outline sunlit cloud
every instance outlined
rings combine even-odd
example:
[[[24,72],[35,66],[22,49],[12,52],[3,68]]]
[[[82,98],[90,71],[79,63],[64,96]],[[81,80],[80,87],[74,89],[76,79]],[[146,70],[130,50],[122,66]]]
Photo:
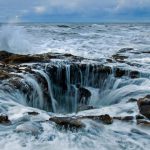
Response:
[[[46,12],[46,7],[44,6],[38,6],[34,7],[34,9],[35,13],[40,14],[42,14]]]

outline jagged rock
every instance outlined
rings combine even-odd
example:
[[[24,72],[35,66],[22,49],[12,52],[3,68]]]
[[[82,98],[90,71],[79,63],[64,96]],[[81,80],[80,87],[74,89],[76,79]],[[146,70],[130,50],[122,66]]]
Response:
[[[136,115],[136,120],[145,119],[144,116],[140,115]]]
[[[150,51],[143,51],[140,53],[149,54],[150,54]]]
[[[95,121],[99,121],[105,124],[112,124],[113,122],[113,118],[111,117],[108,114],[97,116],[79,116],[78,118],[78,116],[71,118],[73,117],[53,117],[48,120],[54,122],[58,125],[65,128],[65,129],[72,128],[78,129],[86,127],[85,126],[85,124],[81,122],[84,119],[90,119]]]
[[[115,62],[111,59],[106,59],[107,62],[111,63]]]
[[[137,102],[137,99],[133,98],[131,98],[126,102],[128,103]]]
[[[112,68],[110,66],[106,66],[100,65],[102,66],[97,66],[97,70],[99,73],[103,73],[108,75],[112,73]]]
[[[67,129],[70,128],[76,128],[77,129],[85,127],[85,126],[81,121],[76,118],[66,117],[53,117],[48,120],[56,123],[56,124],[63,127]]]
[[[133,79],[136,78],[138,78],[140,75],[138,71],[131,71],[129,76]]]
[[[80,118],[83,119],[91,119],[96,121],[100,121],[105,124],[112,124],[113,122],[113,118],[111,117],[107,114],[103,115],[95,116],[84,116]]]
[[[135,118],[132,116],[126,116],[122,117],[114,117],[112,118],[116,120],[127,121],[131,121]]]
[[[6,51],[0,51],[0,61],[2,61],[7,58],[13,55],[14,54]]]
[[[10,124],[11,122],[8,117],[7,115],[0,115],[0,124]]]
[[[33,55],[22,55],[10,53],[6,51],[0,51],[0,62],[10,64],[17,64],[26,63],[37,62],[35,63],[40,62],[50,62],[51,59],[67,59],[71,61],[80,61],[84,59],[83,57],[80,57],[69,54],[52,53],[37,54]]]
[[[91,96],[91,92],[87,89],[83,87],[80,87],[80,85],[77,85],[79,96],[79,102],[80,104],[84,104],[87,105],[88,103],[88,101]]]
[[[139,125],[146,126],[150,127],[150,121],[142,120],[137,120],[137,124]]]
[[[126,71],[119,68],[117,68],[115,72],[115,77],[121,77],[125,75],[126,73]]]
[[[0,70],[0,80],[2,80],[10,78],[11,76],[8,72]]]
[[[31,115],[36,116],[40,113],[36,112],[32,111],[34,112],[28,112],[28,115]]]
[[[135,118],[132,116],[124,116],[126,117],[122,117],[122,121],[131,121]]]
[[[121,63],[125,61],[124,60],[128,58],[129,57],[118,54],[114,54],[116,55],[112,55],[112,58],[116,61]]]
[[[37,62],[41,62],[42,58],[41,57],[26,55],[14,55],[12,56],[11,56],[5,59],[4,62],[7,63],[17,63],[15,64],[26,63]]]
[[[139,110],[140,113],[149,119],[150,119],[150,95],[145,96],[144,98],[140,98],[137,102]]]

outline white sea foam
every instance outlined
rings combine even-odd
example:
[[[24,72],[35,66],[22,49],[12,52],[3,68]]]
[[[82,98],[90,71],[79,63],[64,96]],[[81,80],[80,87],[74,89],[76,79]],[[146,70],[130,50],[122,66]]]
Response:
[[[46,24],[18,24],[14,25],[2,25],[0,28],[0,49],[2,49],[18,53],[35,53],[52,52],[69,53],[80,56],[91,58],[105,58],[111,55],[119,50],[119,49],[129,47],[133,48],[138,51],[142,50],[146,50],[150,49],[149,43],[150,43],[149,33],[150,29],[150,26],[146,24],[140,25],[136,24],[134,30],[127,24],[118,24],[114,25],[110,24],[104,25],[99,24],[87,25],[77,24],[72,25],[68,25],[68,28],[63,28],[56,25]]]
[[[134,116],[139,113],[136,103],[125,103],[130,98],[137,98],[142,97],[149,93],[150,93],[149,66],[148,54],[136,54],[133,52],[137,52],[149,50],[150,46],[149,47],[150,39],[149,37],[150,25],[135,25],[134,29],[128,25],[123,25],[119,24],[113,25],[102,25],[98,24],[90,25],[71,25],[67,28],[59,27],[57,25],[41,24],[20,24],[16,25],[2,25],[0,28],[0,49],[23,54],[32,53],[55,52],[68,53],[89,58],[107,58],[122,48],[127,47],[135,48],[132,52],[126,52],[123,54],[127,55],[130,63],[134,63],[133,69],[142,71],[145,76],[138,79],[121,78],[117,79],[112,77],[105,82],[108,84],[100,89],[96,89],[91,87],[87,87],[92,93],[90,104],[96,106],[98,109],[83,111],[75,115],[92,115],[109,114],[112,116],[123,116],[132,115]],[[26,101],[19,92],[11,94],[0,91],[0,113],[7,114],[12,121],[12,125],[8,126],[0,125],[0,149],[7,150],[11,149],[14,150],[30,150],[34,149],[41,150],[47,150],[51,149],[56,150],[95,150],[99,149],[104,150],[126,150],[146,150],[150,149],[149,141],[150,137],[149,129],[137,126],[135,122],[131,123],[128,123],[116,121],[110,126],[104,125],[93,121],[85,120],[86,128],[78,132],[65,131],[61,131],[57,129],[54,123],[50,122],[46,122],[51,114],[40,109],[28,107]],[[35,102],[39,102],[40,106],[35,103],[34,107],[42,107],[44,101],[41,87],[37,83],[34,78],[25,77],[25,79],[35,88],[32,93],[34,95],[33,99]],[[28,112],[38,111],[39,116],[28,116]],[[119,65],[128,69],[132,67],[125,64],[121,64],[117,63],[112,65]],[[68,80],[67,79],[68,88],[70,83],[70,72],[67,72]],[[51,93],[50,97],[53,97],[51,90],[50,83],[48,83],[49,94]],[[47,82],[49,78],[40,72],[45,78]],[[77,101],[77,95],[75,92],[75,101]],[[76,93],[77,91],[76,87],[74,87]]]

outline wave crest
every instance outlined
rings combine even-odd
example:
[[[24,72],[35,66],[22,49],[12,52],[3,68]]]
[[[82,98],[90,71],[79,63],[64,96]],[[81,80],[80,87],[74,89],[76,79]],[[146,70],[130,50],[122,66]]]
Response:
[[[6,50],[10,52],[17,53],[30,53],[31,50],[33,46],[33,42],[31,45],[31,42],[33,38],[31,34],[29,34],[25,28],[21,26],[13,25],[4,25],[0,27],[0,50]]]

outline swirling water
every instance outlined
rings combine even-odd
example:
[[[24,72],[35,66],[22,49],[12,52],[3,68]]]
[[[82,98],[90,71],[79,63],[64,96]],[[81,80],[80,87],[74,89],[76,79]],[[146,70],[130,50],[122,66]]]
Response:
[[[149,77],[150,65],[150,59],[149,55],[150,47],[150,24],[68,24],[64,25],[50,24],[19,24],[11,25],[1,24],[0,29],[0,49],[16,53],[26,54],[30,53],[30,54],[50,52],[69,53],[79,56],[96,60],[104,61],[123,48],[133,48],[132,51],[123,52],[124,55],[128,57],[127,61],[135,65],[130,66],[125,63],[114,63],[113,66],[120,66],[127,69],[134,69],[141,72],[141,78],[134,79],[124,78],[117,79],[111,76],[105,81],[103,88],[100,93],[98,89],[88,87],[88,66],[87,69],[87,75],[84,81],[82,81],[92,93],[90,104],[98,107],[97,109],[80,112],[76,115],[104,114],[105,113],[115,116],[135,115],[138,113],[138,109],[135,103],[125,103],[130,98],[138,98],[150,93],[150,81]],[[15,91],[11,94],[4,92],[3,87],[0,87],[0,112],[8,115],[12,122],[12,126],[6,126],[0,125],[0,149],[7,150],[11,148],[15,150],[34,149],[46,150],[51,149],[57,150],[61,149],[65,150],[70,149],[74,150],[79,149],[83,150],[94,149],[102,149],[106,150],[110,149],[125,150],[148,150],[150,147],[149,145],[150,135],[149,129],[140,127],[138,127],[135,123],[115,122],[110,126],[108,126],[87,120],[85,122],[86,128],[78,132],[64,131],[59,131],[54,124],[45,122],[45,120],[49,120],[49,115],[57,115],[61,116],[64,114],[55,114],[38,109],[37,102],[39,100],[39,107],[42,107],[43,98],[40,87],[33,77],[29,76],[24,76],[29,83],[33,85],[35,88],[33,92],[35,103],[35,108],[28,107],[26,103],[25,98],[21,93]],[[48,82],[49,93],[51,97],[53,97],[50,80],[41,70],[40,72]],[[67,85],[70,89],[70,77],[69,66],[66,66],[67,74]],[[26,113],[30,111],[35,111],[41,114],[37,116],[30,116]],[[54,110],[56,102],[54,98],[52,98]],[[67,115],[75,115],[75,113]]]

